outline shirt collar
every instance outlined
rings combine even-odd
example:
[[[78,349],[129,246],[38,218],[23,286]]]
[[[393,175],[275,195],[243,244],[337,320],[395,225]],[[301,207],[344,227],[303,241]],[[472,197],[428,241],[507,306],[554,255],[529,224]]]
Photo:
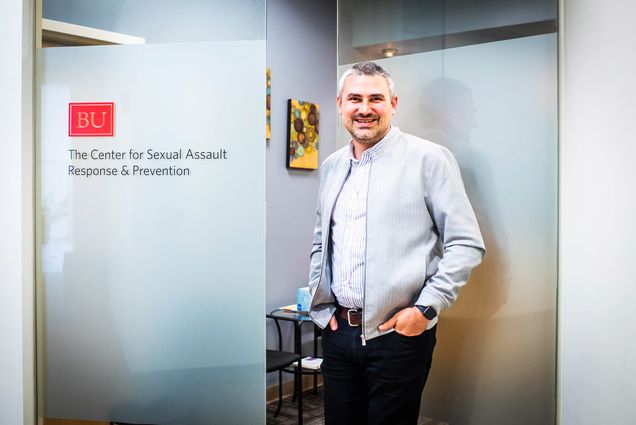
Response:
[[[391,132],[392,126],[385,136],[371,148],[365,150],[359,160],[355,158],[354,154],[354,148],[353,141],[350,141],[349,156],[351,163],[357,163],[366,159],[372,160],[376,155],[382,148],[387,137]]]

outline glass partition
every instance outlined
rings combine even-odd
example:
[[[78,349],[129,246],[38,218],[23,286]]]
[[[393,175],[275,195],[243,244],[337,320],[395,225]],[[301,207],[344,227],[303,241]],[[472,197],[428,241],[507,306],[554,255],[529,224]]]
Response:
[[[84,27],[71,40],[103,36],[111,45],[44,48],[37,51],[38,111],[38,401],[38,415],[44,422],[77,420],[155,424],[256,424],[265,422],[264,312],[265,180],[265,1],[152,1],[124,0],[109,2],[43,0],[43,17],[54,22]],[[118,45],[119,40],[134,40],[136,45]],[[47,23],[49,30],[61,28]]]
[[[497,1],[381,1],[341,0],[339,6],[339,72],[344,72],[353,62],[375,60],[393,74],[399,101],[393,123],[404,131],[446,146],[456,155],[468,195],[478,218],[487,248],[485,259],[462,292],[456,305],[442,313],[438,327],[438,340],[430,376],[423,398],[421,415],[457,425],[524,425],[549,424],[555,421],[557,197],[557,64],[556,1],[535,0],[523,2]],[[339,145],[347,144],[350,137],[342,125],[339,132]]]

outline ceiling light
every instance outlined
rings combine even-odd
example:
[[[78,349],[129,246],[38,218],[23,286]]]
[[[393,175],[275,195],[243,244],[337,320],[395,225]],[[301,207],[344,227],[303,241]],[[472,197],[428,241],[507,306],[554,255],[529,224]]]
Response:
[[[388,58],[392,57],[396,55],[398,51],[396,48],[385,48],[381,50],[384,57]]]

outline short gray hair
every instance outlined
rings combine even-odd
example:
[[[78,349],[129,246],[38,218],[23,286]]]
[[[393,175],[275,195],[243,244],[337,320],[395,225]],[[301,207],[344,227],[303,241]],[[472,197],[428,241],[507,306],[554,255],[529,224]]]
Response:
[[[373,62],[362,62],[357,64],[356,64],[342,75],[339,81],[338,88],[338,96],[342,96],[345,81],[348,77],[353,75],[362,76],[362,75],[369,76],[382,76],[387,82],[391,99],[395,97],[394,84],[391,74],[381,66]]]

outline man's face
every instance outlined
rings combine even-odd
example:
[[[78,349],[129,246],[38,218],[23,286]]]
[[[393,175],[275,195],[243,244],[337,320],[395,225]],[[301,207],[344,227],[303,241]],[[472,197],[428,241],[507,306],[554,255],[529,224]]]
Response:
[[[351,135],[354,141],[363,144],[374,144],[383,138],[389,130],[392,116],[396,110],[397,102],[397,97],[391,98],[387,81],[381,76],[351,75],[345,81],[341,95],[337,99],[339,113],[344,125]]]

